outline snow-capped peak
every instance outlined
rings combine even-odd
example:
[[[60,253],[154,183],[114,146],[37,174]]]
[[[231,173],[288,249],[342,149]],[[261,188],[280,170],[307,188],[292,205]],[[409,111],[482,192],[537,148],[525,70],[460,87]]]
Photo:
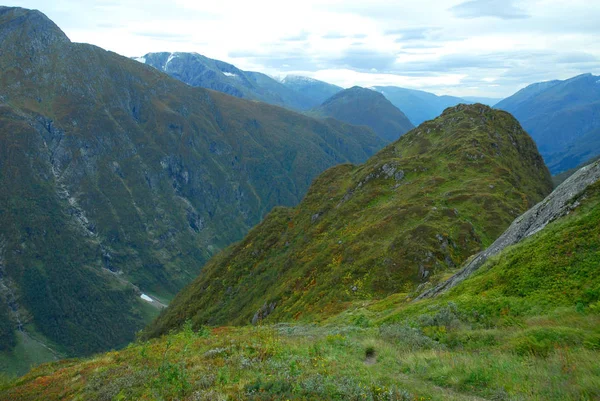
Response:
[[[146,63],[146,58],[144,57],[134,57],[134,60],[144,64]]]
[[[288,75],[281,81],[282,83],[295,81],[298,82],[317,82],[317,80],[309,77],[297,75]]]

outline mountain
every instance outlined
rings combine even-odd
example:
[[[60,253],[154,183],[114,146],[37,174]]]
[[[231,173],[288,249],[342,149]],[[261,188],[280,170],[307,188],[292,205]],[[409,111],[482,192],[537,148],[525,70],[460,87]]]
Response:
[[[600,155],[600,77],[589,74],[583,74],[564,81],[558,80],[533,84],[519,91],[510,97],[498,103],[495,107],[508,111],[514,115],[537,143],[541,153],[552,173],[556,174],[575,167],[597,155]]]
[[[568,213],[536,215],[530,211],[516,219],[507,234],[521,221],[526,221],[527,235],[505,247],[479,267],[477,272],[436,297],[413,301],[414,293],[399,292],[382,299],[357,301],[347,310],[328,319],[325,324],[303,323],[193,329],[189,323],[179,332],[148,341],[139,341],[123,350],[86,359],[63,361],[37,367],[25,376],[0,384],[0,398],[25,400],[100,399],[246,399],[335,400],[358,399],[381,400],[489,400],[508,399],[531,400],[569,400],[596,399],[600,394],[598,366],[600,335],[598,323],[600,318],[600,164],[596,163],[559,188],[535,207],[538,212],[551,204],[555,212],[566,206]]]
[[[243,71],[232,65],[218,60],[211,59],[196,53],[185,53],[177,52],[173,53],[162,52],[158,53],[150,53],[135,59],[166,73],[175,78],[191,86],[200,87],[216,90],[236,97],[257,100],[295,110],[305,110],[320,104],[304,94],[264,74],[256,72]]]
[[[430,120],[438,116],[447,108],[463,103],[467,104],[472,103],[461,98],[449,96],[438,96],[432,93],[422,91],[390,86],[376,86],[372,88],[381,93],[395,106],[404,112],[409,119],[415,126],[420,124],[425,121]]]
[[[475,96],[465,96],[461,98],[469,102],[476,103],[481,103],[489,106],[493,106],[502,100],[501,98],[478,97]]]
[[[314,177],[327,168],[342,163],[364,161],[384,144],[370,130],[333,121],[320,121],[281,108],[186,85],[153,68],[90,45],[71,43],[64,33],[41,12],[1,6],[0,11],[0,187],[0,337],[5,339],[0,357],[2,368],[26,357],[21,352],[26,344],[44,344],[62,355],[80,355],[124,345],[185,284],[195,277],[211,255],[241,237],[276,205],[294,205],[303,197]]]
[[[533,142],[514,118],[507,113],[478,104],[457,106],[447,110],[437,119],[424,123],[378,153],[362,166],[341,165],[328,170],[315,181],[303,201],[295,208],[276,208],[241,241],[212,258],[196,280],[179,293],[171,304],[147,330],[149,336],[161,335],[189,320],[196,327],[203,325],[241,325],[259,321],[316,321],[346,309],[351,302],[383,297],[393,293],[410,291],[422,283],[439,277],[450,268],[460,265],[466,258],[489,245],[519,215],[544,197],[553,188],[550,176]]]
[[[310,115],[325,117],[329,117],[355,125],[363,125],[373,129],[376,134],[387,142],[391,142],[396,140],[402,135],[410,130],[414,127],[402,111],[396,107],[380,93],[372,90],[356,86],[352,88],[340,91],[324,102],[318,108],[312,109]]]
[[[469,278],[489,260],[502,252],[510,246],[520,243],[526,238],[542,230],[550,223],[569,213],[578,207],[579,200],[589,187],[600,181],[600,162],[595,162],[590,165],[582,168],[568,178],[567,182],[560,185],[547,197],[513,222],[509,228],[490,246],[468,261],[458,273],[436,287],[421,294],[419,298],[433,297],[446,292]]]
[[[315,107],[321,104],[330,97],[343,90],[341,87],[314,79],[302,76],[292,75],[287,75],[281,82],[286,86],[299,93],[312,102],[312,107]]]

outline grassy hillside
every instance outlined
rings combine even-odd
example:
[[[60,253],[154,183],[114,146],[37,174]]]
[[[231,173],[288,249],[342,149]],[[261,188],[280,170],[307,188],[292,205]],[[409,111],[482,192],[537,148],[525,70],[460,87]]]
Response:
[[[310,111],[310,115],[314,115],[324,117],[329,117],[355,125],[362,125],[370,127],[378,136],[388,142],[392,142],[398,139],[402,135],[410,130],[414,127],[402,111],[397,108],[381,94],[373,90],[358,87],[355,87],[338,92],[334,95],[325,101],[318,107]]]
[[[157,311],[158,302],[146,303],[140,299],[142,292],[165,304],[184,285],[193,279],[213,253],[239,239],[276,205],[294,205],[303,197],[313,178],[329,167],[346,162],[363,162],[384,144],[369,130],[333,121],[319,121],[272,105],[239,99],[216,92],[190,87],[152,68],[90,45],[72,43],[54,23],[37,11],[0,7],[0,40],[2,44],[0,70],[0,316],[7,316],[0,328],[4,351],[15,343],[15,331],[20,325],[59,345],[66,355],[85,354],[124,345]]]
[[[600,186],[597,182],[578,199],[577,208],[527,239],[490,260],[474,275],[441,297],[412,303],[408,293],[397,293],[383,300],[355,302],[352,308],[320,325],[286,324],[193,330],[189,323],[177,334],[134,344],[126,349],[85,360],[62,361],[37,368],[24,377],[0,384],[0,394],[9,399],[32,400],[86,399],[303,400],[315,399],[348,400],[591,400],[600,398],[600,329]]]
[[[422,283],[437,279],[449,269],[461,264],[466,258],[490,244],[515,218],[549,193],[552,187],[549,174],[533,142],[509,114],[481,105],[462,105],[445,111],[439,118],[423,124],[384,149],[362,166],[342,165],[328,170],[315,181],[304,200],[294,209],[276,208],[241,241],[213,258],[195,281],[178,294],[170,306],[148,329],[148,335],[160,335],[190,319],[194,325],[248,324],[252,321],[317,321],[345,309],[351,302],[378,298],[401,291],[410,291]]]

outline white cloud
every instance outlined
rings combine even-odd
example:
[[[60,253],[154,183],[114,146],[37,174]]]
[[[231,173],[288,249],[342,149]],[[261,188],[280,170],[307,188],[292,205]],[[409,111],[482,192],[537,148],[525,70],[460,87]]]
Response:
[[[385,0],[291,0],[283,3],[273,0],[208,2],[191,0],[119,0],[16,0],[16,5],[39,9],[56,22],[73,41],[91,43],[127,56],[138,56],[155,51],[192,51],[229,62],[243,69],[257,70],[276,76],[299,72],[343,86],[397,85],[456,95],[505,96],[532,82],[548,79],[562,79],[585,72],[598,73],[600,68],[600,1],[572,0],[567,3],[561,0],[411,0],[402,2]]]

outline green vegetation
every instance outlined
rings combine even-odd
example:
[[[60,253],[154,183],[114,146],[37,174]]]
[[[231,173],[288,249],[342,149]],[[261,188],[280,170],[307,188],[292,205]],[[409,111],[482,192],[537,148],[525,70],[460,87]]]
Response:
[[[313,178],[329,167],[343,162],[362,162],[384,145],[370,130],[333,121],[320,121],[277,107],[188,86],[149,67],[90,45],[71,43],[55,24],[38,11],[0,7],[0,33],[3,51],[0,61],[0,188],[0,260],[4,267],[0,279],[14,294],[15,307],[25,322],[33,323],[43,338],[58,344],[66,355],[83,355],[125,345],[159,311],[140,300],[141,293],[152,295],[167,303],[178,290],[193,279],[213,253],[239,239],[276,205],[294,205],[303,197]],[[3,349],[16,346],[14,332],[16,321],[11,314],[0,326]],[[0,292],[0,306],[8,303],[8,295]],[[2,308],[0,317],[9,313]]]
[[[359,87],[352,87],[352,88],[341,91],[332,96],[315,109],[311,110],[310,115],[325,117],[329,117],[352,124],[368,126],[381,138],[388,142],[392,142],[398,139],[402,135],[410,130],[414,127],[402,111],[396,107],[380,93],[373,90]]]
[[[352,302],[380,298],[399,292],[409,292],[425,281],[441,279],[448,270],[460,265],[466,258],[487,246],[518,216],[550,192],[552,185],[549,174],[532,141],[509,114],[481,105],[450,108],[441,116],[408,133],[360,166],[342,165],[328,170],[315,181],[304,200],[295,209],[277,208],[242,241],[213,258],[193,283],[180,292],[171,304],[147,330],[149,336],[164,334],[189,318],[194,325],[248,324],[252,321],[291,321],[316,322],[345,309]]]
[[[141,341],[123,350],[80,361],[62,361],[38,367],[23,377],[0,385],[0,394],[6,398],[23,400],[96,399],[273,400],[277,399],[402,400],[474,400],[481,399],[590,400],[600,398],[600,290],[600,183],[596,183],[583,194],[576,209],[531,237],[493,257],[473,276],[439,298],[410,303],[406,294],[396,294],[381,300],[361,301],[321,325],[283,324],[193,330],[189,321],[179,333],[147,341]]]

